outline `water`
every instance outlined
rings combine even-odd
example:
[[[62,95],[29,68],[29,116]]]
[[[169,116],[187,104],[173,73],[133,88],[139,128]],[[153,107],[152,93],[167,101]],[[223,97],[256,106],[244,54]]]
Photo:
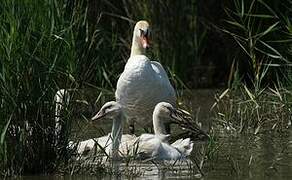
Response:
[[[125,164],[120,164],[120,169],[124,170],[124,175],[115,177],[108,175],[101,176],[89,175],[58,176],[56,175],[50,176],[46,175],[40,176],[25,176],[18,179],[31,180],[37,179],[50,180],[74,180],[113,179],[129,178],[138,179],[211,179],[220,179],[257,179],[261,180],[272,179],[292,179],[292,133],[291,128],[281,133],[266,131],[258,135],[248,134],[238,134],[219,128],[215,129],[215,148],[208,148],[208,142],[197,142],[195,146],[191,159],[196,159],[197,163],[202,166],[202,174],[199,172],[194,163],[191,166],[189,162],[175,166],[167,164],[163,165],[156,165],[152,163],[137,163],[125,168]],[[209,128],[211,123],[209,120],[211,115],[209,110],[213,103],[214,95],[219,90],[199,90],[194,91],[190,101],[185,103],[194,109],[198,114],[198,119],[202,122],[205,129]],[[78,139],[85,139],[97,136],[101,134],[100,124],[103,124],[102,127],[106,133],[110,131],[111,121],[105,121],[92,124],[81,121],[77,123],[73,131]]]

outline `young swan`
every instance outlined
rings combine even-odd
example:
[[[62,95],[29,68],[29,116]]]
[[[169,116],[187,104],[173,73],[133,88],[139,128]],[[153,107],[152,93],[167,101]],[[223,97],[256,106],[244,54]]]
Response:
[[[97,120],[102,118],[105,117],[112,119],[113,119],[112,131],[111,132],[108,136],[104,136],[100,138],[96,139],[100,146],[104,147],[106,151],[109,154],[113,153],[112,154],[113,159],[117,159],[118,157],[119,146],[122,138],[122,134],[123,124],[125,120],[125,117],[122,108],[119,103],[118,103],[114,101],[110,101],[110,102],[105,103],[99,111],[92,119],[93,120]],[[125,138],[127,137],[124,137],[124,141],[126,141]]]
[[[170,123],[172,122],[177,123],[181,121],[183,111],[179,111],[175,108],[169,103],[165,102],[159,102],[155,107],[153,114],[153,122],[154,134],[142,134],[138,139],[139,146],[138,149],[138,153],[142,158],[153,158],[157,160],[180,160],[185,158],[190,155],[193,148],[193,142],[191,142],[190,138],[183,139],[179,139],[170,145],[167,140],[169,135],[166,134],[165,123]]]
[[[117,159],[118,157],[119,146],[121,142],[125,143],[134,141],[137,137],[134,135],[122,134],[123,126],[123,124],[125,120],[125,116],[121,107],[120,104],[114,101],[110,101],[105,103],[94,117],[92,117],[92,120],[97,120],[105,118],[111,119],[113,120],[112,131],[108,135],[96,138],[85,140],[78,143],[76,150],[78,155],[80,155],[84,156],[93,154],[97,150],[98,152],[105,151],[105,153],[112,157]],[[76,146],[77,145],[73,142],[69,143]]]
[[[122,135],[122,126],[125,119],[124,117],[123,110],[120,105],[116,102],[107,102],[101,109],[92,119],[93,120],[99,119],[105,117],[113,119],[113,125],[111,134],[100,138],[94,138],[110,155],[112,151],[113,158],[117,158],[119,154],[122,156],[129,155],[133,155],[137,154],[141,159],[152,158],[159,160],[177,160],[182,159],[189,155],[192,151],[193,145],[189,138],[185,139],[180,139],[170,145],[167,141],[168,135],[165,134],[165,128],[164,123],[180,120],[181,116],[178,116],[179,111],[177,111],[170,103],[162,102],[157,104],[153,113],[153,122],[154,130],[155,134],[142,134],[141,136],[137,137],[133,135]]]

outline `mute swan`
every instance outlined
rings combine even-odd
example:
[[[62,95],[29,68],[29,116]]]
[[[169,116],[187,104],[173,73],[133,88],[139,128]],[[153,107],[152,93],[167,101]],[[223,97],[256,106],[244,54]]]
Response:
[[[147,21],[140,21],[136,23],[133,34],[131,51],[131,55],[126,64],[123,72],[119,78],[117,84],[116,92],[115,93],[116,101],[121,104],[127,116],[130,128],[131,133],[134,133],[134,123],[136,123],[142,127],[151,127],[152,112],[156,104],[160,102],[167,102],[175,106],[176,104],[176,95],[174,90],[163,67],[159,62],[151,61],[146,55],[146,50],[149,46],[150,27]],[[166,128],[170,128],[167,125]]]
[[[101,145],[99,146],[105,147],[105,151],[110,154],[112,151],[113,157],[117,158],[119,154],[120,156],[129,155],[133,155],[137,153],[139,158],[144,159],[149,158],[153,158],[157,160],[177,160],[182,159],[191,154],[193,146],[193,142],[191,142],[189,138],[185,139],[180,139],[170,145],[167,141],[168,135],[165,134],[165,130],[164,121],[169,121],[181,118],[177,115],[178,111],[170,104],[165,102],[158,103],[155,107],[153,114],[153,122],[154,130],[155,134],[143,134],[137,138],[135,135],[122,135],[122,127],[125,116],[123,112],[123,109],[119,103],[112,101],[106,103],[100,110],[92,119],[93,120],[100,119],[104,117],[112,118],[113,122],[112,133],[107,136],[104,136],[100,138],[96,138],[90,142],[94,143],[96,141]]]

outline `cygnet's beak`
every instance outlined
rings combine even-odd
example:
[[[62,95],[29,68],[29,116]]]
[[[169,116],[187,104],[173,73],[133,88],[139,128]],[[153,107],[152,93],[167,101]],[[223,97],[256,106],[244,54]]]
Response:
[[[91,118],[92,121],[97,120],[102,118],[107,114],[105,113],[104,112],[100,110],[95,116]]]
[[[180,109],[175,109],[171,112],[170,116],[173,122],[174,123],[178,124],[180,127],[184,129],[185,132],[186,130],[189,135],[190,133],[192,137],[196,137],[192,139],[198,139],[203,140],[209,138],[209,135],[202,130],[200,126],[196,124],[196,122],[192,120],[192,117],[190,113],[184,110]]]
[[[188,112],[184,110],[180,109],[173,109],[170,111],[170,113],[171,111],[170,116],[174,123],[178,123],[182,122],[185,118],[190,118],[191,116],[192,115]]]

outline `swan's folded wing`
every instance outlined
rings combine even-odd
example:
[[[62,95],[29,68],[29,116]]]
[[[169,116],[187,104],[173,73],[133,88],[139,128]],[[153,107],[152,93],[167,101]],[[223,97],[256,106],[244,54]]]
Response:
[[[168,94],[169,100],[173,100],[176,101],[176,96],[175,91],[169,80],[168,76],[165,70],[161,64],[159,62],[155,61],[151,61],[151,64],[152,68],[155,72],[159,80],[161,87],[166,90]],[[175,102],[171,102],[169,103],[174,103],[175,105]]]
[[[158,151],[160,147],[162,141],[153,134],[143,134],[139,137],[138,137],[136,145],[137,149],[137,158],[140,159],[144,159],[155,158],[158,154],[159,153]]]
[[[193,149],[193,142],[189,139],[191,138],[188,138],[184,139],[179,139],[177,140],[173,143],[170,145],[177,149],[185,156],[189,156],[191,153]]]

